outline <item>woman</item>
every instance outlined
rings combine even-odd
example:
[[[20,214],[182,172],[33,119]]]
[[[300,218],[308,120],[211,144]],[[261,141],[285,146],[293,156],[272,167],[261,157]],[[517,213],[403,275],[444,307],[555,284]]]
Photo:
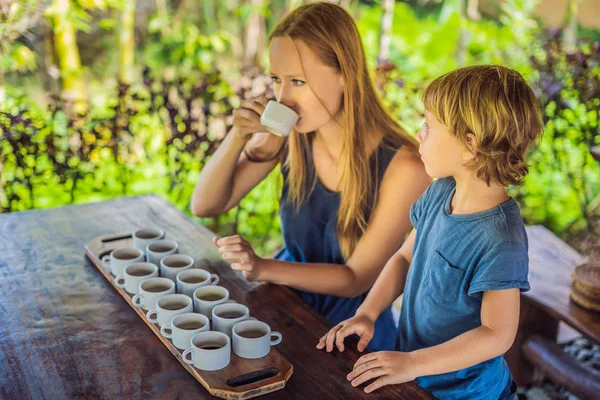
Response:
[[[242,198],[274,169],[278,163],[282,163],[283,187],[280,202],[280,216],[285,247],[273,260],[257,257],[249,243],[239,236],[215,239],[223,258],[232,262],[232,268],[243,272],[246,279],[266,281],[292,287],[303,300],[334,324],[352,316],[377,278],[388,258],[399,248],[410,228],[409,207],[424,191],[430,182],[419,156],[416,143],[383,108],[369,76],[361,40],[353,18],[342,8],[330,3],[312,3],[298,8],[286,16],[270,35],[270,62],[273,87],[277,100],[297,112],[299,119],[292,133],[285,139],[267,133],[258,121],[265,107],[264,98],[242,103],[233,113],[233,128],[202,171],[192,198],[192,212],[199,216],[215,216],[237,206]],[[376,321],[377,335],[371,342],[369,350],[393,350],[396,328],[390,309]]]

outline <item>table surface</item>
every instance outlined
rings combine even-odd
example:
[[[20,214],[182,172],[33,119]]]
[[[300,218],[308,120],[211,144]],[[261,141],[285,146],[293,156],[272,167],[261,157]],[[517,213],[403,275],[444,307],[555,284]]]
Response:
[[[523,294],[528,300],[532,301],[555,319],[563,321],[593,341],[600,343],[600,314],[589,311],[572,302],[569,296],[571,285],[571,275],[575,267],[584,262],[585,258],[542,225],[527,226],[527,232],[529,243],[529,278],[531,290]]]
[[[311,309],[286,287],[248,282],[221,260],[211,241],[213,234],[160,198],[151,195],[116,199],[98,203],[0,215],[0,312],[3,318],[0,328],[0,399],[46,399],[189,398],[211,398],[209,394],[181,365],[84,255],[83,246],[98,236],[148,226],[159,226],[180,243],[180,253],[190,255],[221,277],[221,284],[230,290],[232,298],[249,306],[252,314],[282,333],[284,339],[277,349],[294,365],[294,373],[284,389],[264,396],[273,399],[341,399],[366,398],[429,399],[433,397],[413,383],[385,387],[367,396],[361,388],[353,388],[345,378],[360,355],[352,345],[343,353],[327,353],[314,348],[318,340],[332,325]]]

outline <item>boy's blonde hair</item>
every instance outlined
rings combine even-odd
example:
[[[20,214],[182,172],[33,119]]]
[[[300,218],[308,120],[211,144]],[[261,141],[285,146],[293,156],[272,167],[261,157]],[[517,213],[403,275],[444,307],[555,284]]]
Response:
[[[543,123],[539,104],[532,90],[517,71],[497,65],[481,65],[462,68],[450,72],[434,80],[425,90],[422,97],[426,110],[430,112],[454,134],[458,139],[467,144],[467,134],[472,133],[476,137],[477,149],[474,159],[466,166],[477,171],[477,176],[488,184],[492,181],[505,186],[521,184],[528,171],[528,166],[524,159],[527,147],[543,134]]]

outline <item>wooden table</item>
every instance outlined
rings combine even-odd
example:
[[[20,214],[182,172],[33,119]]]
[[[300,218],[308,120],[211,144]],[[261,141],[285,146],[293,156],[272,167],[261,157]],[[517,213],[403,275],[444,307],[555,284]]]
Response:
[[[84,399],[153,398],[186,399],[209,398],[208,393],[176,360],[84,255],[83,246],[96,237],[108,233],[133,230],[137,227],[156,225],[165,229],[169,237],[180,242],[180,252],[205,261],[207,268],[220,275],[222,284],[230,290],[233,299],[248,305],[254,316],[268,323],[285,338],[277,348],[294,366],[295,370],[285,389],[265,396],[274,399],[347,399],[360,398],[429,399],[434,398],[414,383],[386,387],[368,395],[359,388],[353,388],[345,378],[360,354],[352,346],[343,353],[328,354],[315,348],[317,340],[332,326],[285,287],[247,282],[221,261],[211,242],[213,234],[157,196],[139,196],[83,205],[0,215],[0,367],[0,399]]]
[[[600,374],[579,364],[572,358],[563,352],[556,343],[560,321],[564,322],[595,343],[600,343],[600,313],[591,312],[570,301],[571,275],[576,265],[583,263],[585,259],[577,252],[544,227],[540,225],[526,227],[529,243],[529,278],[531,290],[521,295],[521,309],[519,330],[516,340],[506,358],[514,378],[520,385],[530,384],[535,378],[535,368],[557,383],[565,387],[582,398],[595,398],[600,392]]]

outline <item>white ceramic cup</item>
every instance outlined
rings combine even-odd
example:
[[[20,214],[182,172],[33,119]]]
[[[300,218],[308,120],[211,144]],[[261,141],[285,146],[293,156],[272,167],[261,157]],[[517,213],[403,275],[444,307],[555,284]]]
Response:
[[[174,346],[181,350],[185,350],[190,348],[192,337],[197,333],[210,330],[210,321],[204,315],[196,313],[184,313],[173,318],[171,323],[161,326],[161,334],[166,337],[172,340]]]
[[[159,299],[167,295],[175,293],[175,284],[167,278],[156,277],[147,279],[140,283],[139,288],[139,292],[132,299],[133,306],[147,310],[154,309],[158,306],[156,304]]]
[[[153,242],[147,245],[146,250],[146,254],[148,262],[150,262],[160,267],[160,262],[162,258],[167,256],[178,252],[178,244],[174,240],[164,239],[153,241]]]
[[[132,235],[133,241],[133,247],[145,251],[147,246],[151,243],[156,240],[162,239],[165,237],[165,233],[163,230],[156,228],[141,228],[134,231]]]
[[[141,250],[134,248],[119,248],[114,250],[109,254],[102,257],[101,262],[103,268],[109,270],[113,276],[123,275],[125,267],[132,263],[144,261],[144,254]]]
[[[160,260],[160,273],[162,277],[168,278],[176,282],[176,278],[178,273],[185,270],[192,268],[194,264],[194,259],[187,255],[171,254],[164,257]]]
[[[212,312],[213,308],[220,304],[227,303],[235,303],[235,301],[229,299],[229,291],[223,287],[209,285],[211,286],[204,286],[197,289],[193,292],[194,311],[202,314],[211,319],[212,317]]]
[[[249,308],[242,304],[230,303],[221,304],[213,308],[212,313],[213,330],[227,334],[231,339],[233,326],[234,326],[239,322],[249,319],[255,320],[255,318],[249,316]]]
[[[208,331],[195,334],[191,340],[191,346],[183,352],[182,357],[187,364],[192,364],[198,369],[206,371],[214,371],[222,369],[229,365],[231,356],[231,341],[228,336],[219,332]],[[191,353],[191,359],[187,358]]]
[[[181,314],[193,312],[193,304],[191,298],[187,296],[179,294],[169,294],[157,300],[155,309],[151,309],[145,314],[148,321],[154,324],[158,324],[162,327],[163,325],[170,324],[174,317]]]
[[[288,136],[296,124],[299,118],[298,114],[286,106],[278,102],[271,100],[268,103],[260,119],[261,124],[271,132],[276,135],[281,136]]]
[[[278,332],[271,331],[270,327],[264,322],[252,320],[246,320],[236,324],[233,328],[232,333],[233,352],[242,358],[253,359],[262,358],[269,354],[271,347],[281,343],[282,339],[282,335]]]
[[[190,268],[178,273],[176,277],[177,292],[192,297],[195,290],[201,287],[209,285],[217,285],[219,282],[219,278],[216,274],[212,274],[206,270],[195,268]],[[172,256],[167,256],[163,261],[167,258]]]
[[[123,275],[120,275],[115,278],[115,285],[120,288],[131,294],[138,294],[140,283],[147,279],[154,277],[158,277],[158,267],[153,264],[145,262],[136,262],[138,263],[129,264],[125,269]]]

